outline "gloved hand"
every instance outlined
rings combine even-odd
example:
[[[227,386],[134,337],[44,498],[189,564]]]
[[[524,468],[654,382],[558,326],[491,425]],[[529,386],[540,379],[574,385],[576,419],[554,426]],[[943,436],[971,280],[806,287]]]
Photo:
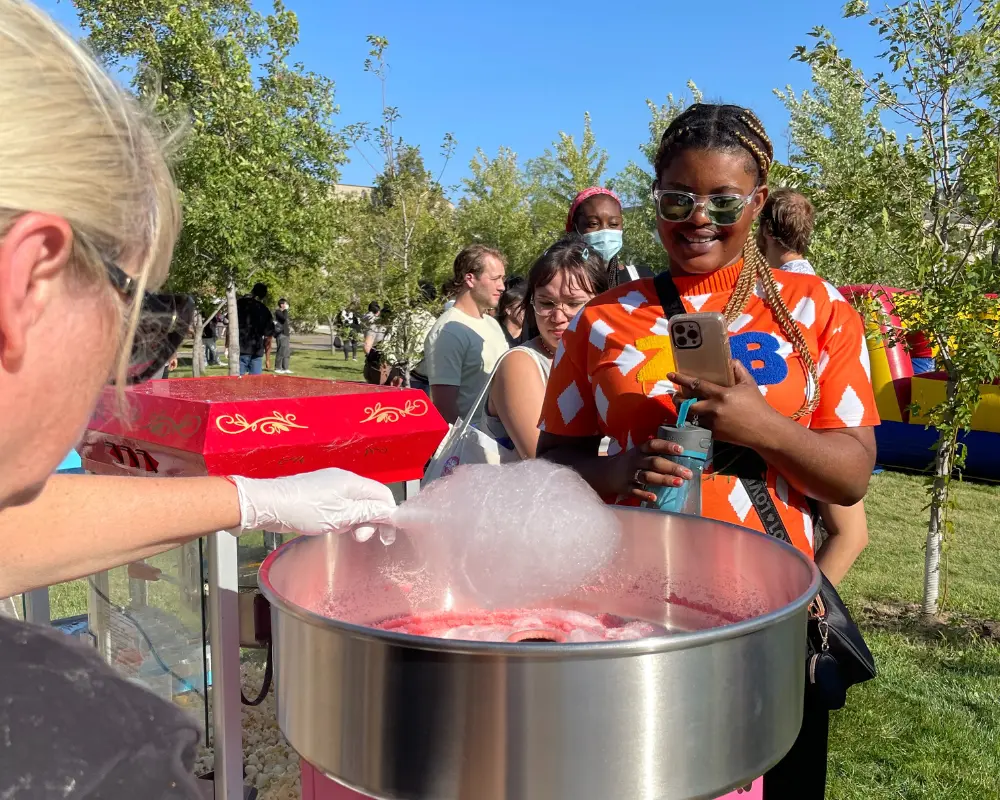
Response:
[[[340,469],[331,468],[274,479],[251,479],[236,475],[229,478],[237,487],[240,502],[242,530],[264,530],[276,533],[298,533],[308,535],[353,531],[357,541],[365,541],[373,535],[377,525],[388,522],[396,506],[391,490],[382,484]]]

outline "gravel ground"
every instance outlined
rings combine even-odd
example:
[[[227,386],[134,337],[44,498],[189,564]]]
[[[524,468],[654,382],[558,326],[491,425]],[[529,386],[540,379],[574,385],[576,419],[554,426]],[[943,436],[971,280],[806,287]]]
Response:
[[[300,800],[301,791],[299,756],[288,744],[279,730],[276,719],[273,687],[267,698],[257,707],[243,707],[243,739],[245,783],[257,787],[260,800]],[[258,693],[263,679],[263,667],[255,664],[243,664],[241,671],[244,696],[253,697]],[[214,769],[214,756],[210,748],[203,748],[196,767],[197,775]]]

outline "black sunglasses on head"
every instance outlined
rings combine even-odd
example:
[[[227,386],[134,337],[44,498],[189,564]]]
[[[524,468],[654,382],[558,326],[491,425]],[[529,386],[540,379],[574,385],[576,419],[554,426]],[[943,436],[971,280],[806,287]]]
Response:
[[[193,323],[196,304],[190,295],[178,294],[164,294],[144,292],[138,325],[133,339],[127,372],[127,383],[131,385],[145,382],[161,371],[178,350]],[[114,263],[104,261],[110,283],[129,305],[135,302],[137,292],[135,280]]]

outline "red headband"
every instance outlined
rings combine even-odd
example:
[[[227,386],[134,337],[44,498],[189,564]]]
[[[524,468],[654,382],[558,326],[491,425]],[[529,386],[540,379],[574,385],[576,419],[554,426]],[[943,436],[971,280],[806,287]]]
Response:
[[[570,207],[565,229],[567,233],[574,231],[573,220],[574,216],[579,206],[585,201],[594,196],[601,195],[606,195],[612,197],[621,207],[621,202],[616,193],[609,189],[602,187],[590,187],[578,193],[574,199]]]

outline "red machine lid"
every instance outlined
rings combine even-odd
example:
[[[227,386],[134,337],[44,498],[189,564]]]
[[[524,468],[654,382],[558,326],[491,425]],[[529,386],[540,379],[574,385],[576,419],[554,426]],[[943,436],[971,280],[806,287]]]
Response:
[[[124,406],[119,405],[115,388],[106,388],[89,425],[81,453],[88,467],[102,472],[158,475],[239,474],[255,477],[271,477],[336,466],[388,483],[421,478],[424,467],[449,428],[422,391],[288,376],[249,376],[159,380],[126,389]]]

